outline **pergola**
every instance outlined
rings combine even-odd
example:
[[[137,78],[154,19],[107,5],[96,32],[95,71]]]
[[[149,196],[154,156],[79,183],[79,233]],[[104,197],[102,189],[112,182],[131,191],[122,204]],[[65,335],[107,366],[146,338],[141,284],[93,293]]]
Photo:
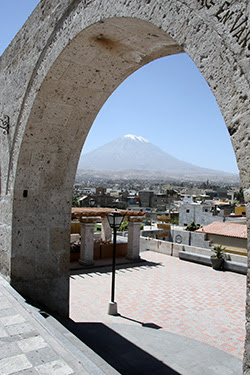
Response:
[[[72,208],[72,219],[77,219],[80,221],[81,229],[81,246],[79,263],[86,266],[93,265],[94,263],[94,228],[96,222],[102,222],[102,229],[101,236],[103,241],[109,241],[112,237],[112,231],[108,223],[107,214],[115,210],[111,208],[80,208]],[[127,258],[131,260],[136,260],[140,259],[139,250],[140,252],[140,226],[145,213],[143,211],[117,210],[122,214],[123,214],[128,221],[128,245]]]

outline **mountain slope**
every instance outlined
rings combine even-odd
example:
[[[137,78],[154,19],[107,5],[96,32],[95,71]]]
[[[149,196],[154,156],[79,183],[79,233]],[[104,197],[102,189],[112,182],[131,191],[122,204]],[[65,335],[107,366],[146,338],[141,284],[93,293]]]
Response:
[[[217,175],[229,176],[229,173],[202,168],[177,159],[163,151],[158,147],[154,145],[145,138],[132,135],[126,135],[116,139],[82,156],[79,163],[78,169],[102,171],[125,171],[132,170],[157,172],[174,177],[206,177]]]

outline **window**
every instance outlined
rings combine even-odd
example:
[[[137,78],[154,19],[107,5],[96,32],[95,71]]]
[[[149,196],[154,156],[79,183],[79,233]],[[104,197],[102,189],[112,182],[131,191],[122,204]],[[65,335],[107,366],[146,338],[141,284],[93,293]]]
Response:
[[[191,211],[188,209],[187,208],[186,213],[189,213]]]

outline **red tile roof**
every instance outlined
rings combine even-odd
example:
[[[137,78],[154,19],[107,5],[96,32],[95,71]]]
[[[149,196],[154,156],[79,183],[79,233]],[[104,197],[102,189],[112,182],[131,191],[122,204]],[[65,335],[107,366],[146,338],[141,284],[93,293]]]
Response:
[[[239,238],[247,238],[247,225],[245,224],[241,224],[229,222],[214,222],[201,228],[195,231],[198,232],[210,234],[214,234],[224,236],[234,237]]]

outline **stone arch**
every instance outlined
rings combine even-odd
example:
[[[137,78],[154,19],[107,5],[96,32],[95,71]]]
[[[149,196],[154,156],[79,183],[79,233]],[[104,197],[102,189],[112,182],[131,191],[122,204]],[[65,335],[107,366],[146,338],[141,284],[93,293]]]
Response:
[[[249,108],[249,69],[250,45],[248,35],[249,19],[249,5],[247,1],[218,2],[198,0],[187,1],[173,0],[144,0],[139,3],[135,0],[104,1],[98,0],[55,0],[48,2],[42,0],[1,58],[1,112],[10,116],[10,134],[1,137],[2,184],[1,207],[2,214],[0,230],[1,246],[1,270],[17,289],[65,315],[68,313],[68,244],[72,187],[78,160],[82,146],[95,117],[106,99],[125,78],[140,67],[159,57],[185,51],[192,58],[208,83],[215,96],[230,133],[238,164],[247,202],[250,198],[249,181],[249,132],[248,128]],[[249,224],[249,207],[247,213]]]

